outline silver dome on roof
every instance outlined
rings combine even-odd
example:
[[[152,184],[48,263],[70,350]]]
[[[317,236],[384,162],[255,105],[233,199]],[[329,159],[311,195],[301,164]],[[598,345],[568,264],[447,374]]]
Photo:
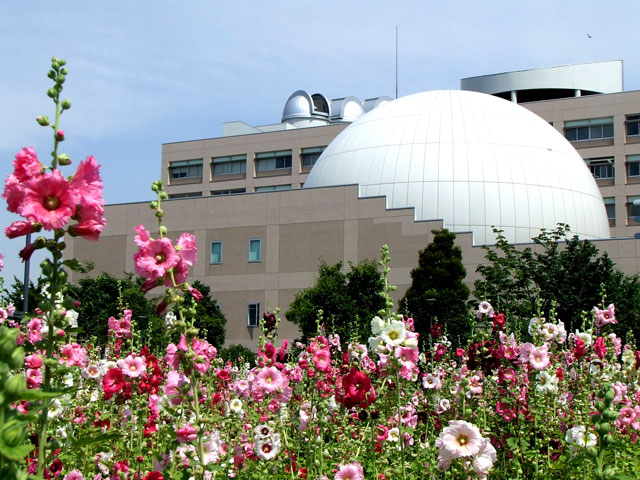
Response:
[[[311,125],[316,124],[328,124],[330,115],[330,105],[326,97],[318,93],[311,95],[307,92],[303,90],[298,90],[291,95],[286,103],[283,111],[282,122],[290,123],[294,124],[303,123]]]
[[[335,123],[345,122],[346,123],[350,123],[356,120],[363,115],[364,115],[365,111],[359,100],[356,97],[351,96],[331,100],[331,121]]]
[[[362,103],[365,112],[368,112],[380,106],[392,101],[393,99],[387,96],[378,97],[366,99]]]

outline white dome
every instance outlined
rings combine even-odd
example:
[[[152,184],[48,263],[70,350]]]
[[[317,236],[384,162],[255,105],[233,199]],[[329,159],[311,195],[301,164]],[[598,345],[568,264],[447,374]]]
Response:
[[[566,139],[547,122],[521,106],[489,95],[467,91],[431,91],[400,98],[373,110],[353,123],[336,137],[324,151],[307,178],[304,188],[353,184],[359,184],[360,197],[386,196],[387,208],[415,207],[415,220],[443,219],[445,227],[455,232],[473,231],[475,244],[489,244],[495,241],[492,225],[502,229],[510,242],[528,242],[544,228],[555,229],[557,223],[567,223],[574,234],[586,239],[609,238],[608,220],[600,192],[585,162]]]

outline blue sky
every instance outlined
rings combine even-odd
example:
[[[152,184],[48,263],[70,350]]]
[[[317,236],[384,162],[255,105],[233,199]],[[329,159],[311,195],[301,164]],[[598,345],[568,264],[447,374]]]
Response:
[[[461,78],[498,72],[611,59],[624,59],[625,90],[640,90],[640,63],[637,59],[637,20],[640,16],[640,1],[542,0],[536,2],[459,0],[451,2],[419,1],[313,1],[225,2],[197,0],[86,1],[5,0],[0,15],[0,96],[3,108],[0,120],[1,176],[11,173],[13,156],[22,146],[33,146],[45,161],[51,148],[49,131],[35,124],[35,115],[52,113],[52,105],[44,93],[51,84],[46,75],[51,56],[66,57],[70,71],[64,93],[74,106],[63,117],[62,126],[68,136],[62,148],[76,163],[91,153],[101,162],[107,203],[118,203],[150,200],[150,181],[160,177],[161,144],[169,142],[220,136],[222,122],[236,120],[256,125],[279,122],[286,98],[297,89],[323,93],[330,98],[352,95],[361,98],[395,94],[395,24],[399,29],[399,96],[432,89],[456,89]],[[16,254],[24,245],[24,239],[11,240],[1,237],[0,250],[5,256],[5,268],[1,274],[9,283],[24,270]],[[4,227],[16,218],[2,208],[0,224]]]

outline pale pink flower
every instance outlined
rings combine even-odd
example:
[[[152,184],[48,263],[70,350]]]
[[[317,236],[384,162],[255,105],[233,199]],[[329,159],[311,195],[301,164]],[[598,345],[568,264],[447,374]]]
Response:
[[[257,388],[267,394],[275,392],[284,385],[284,380],[280,371],[277,368],[273,367],[266,367],[261,369],[258,373],[255,380]]]
[[[482,381],[480,376],[479,375],[475,375],[469,378],[469,391],[472,393],[477,394],[481,394],[483,391]]]
[[[596,307],[593,308],[594,318],[594,322],[597,327],[601,327],[608,324],[613,324],[617,323],[615,316],[615,308],[614,304],[610,304],[606,309],[602,310]]]
[[[537,347],[533,346],[529,351],[529,362],[533,368],[540,371],[546,369],[550,362],[549,355],[547,350],[546,345],[542,347]]]
[[[82,474],[79,470],[75,469],[71,471],[68,474],[63,477],[63,480],[84,480],[83,474]]]
[[[131,324],[132,310],[123,310],[123,315],[122,319],[117,319],[111,316],[108,320],[108,326],[109,328],[116,338],[130,338],[132,334],[131,329]]]
[[[423,388],[428,389],[440,389],[441,387],[441,382],[439,377],[432,374],[432,373],[428,373],[422,378],[422,382]]]
[[[258,457],[263,460],[270,460],[274,458],[279,452],[281,448],[281,443],[279,434],[275,433],[268,437],[260,437],[256,438],[255,447],[255,452]]]
[[[320,349],[315,352],[312,359],[317,369],[322,372],[325,372],[331,368],[331,363],[330,352],[328,348],[323,348],[325,349]]]
[[[129,355],[124,359],[118,361],[118,365],[125,375],[132,378],[137,378],[146,371],[146,364],[144,358],[139,356],[133,355]]]
[[[193,266],[197,261],[197,248],[196,239],[194,235],[187,233],[182,233],[177,242],[175,250],[177,251],[180,256],[189,266]]]
[[[479,451],[473,459],[472,462],[472,467],[479,478],[486,478],[497,459],[497,453],[495,449],[491,444],[489,439],[484,438]]]
[[[461,457],[467,457],[475,455],[479,452],[482,445],[483,439],[478,428],[471,423],[461,420],[455,420],[450,422],[448,426],[443,429],[436,441],[436,446],[439,450],[440,457],[446,460],[451,460]]]
[[[171,403],[174,405],[179,405],[183,400],[179,397],[180,393],[180,389],[185,385],[190,383],[189,379],[182,373],[174,371],[168,371],[166,379],[166,383],[163,388],[164,394],[171,398]]]
[[[47,230],[62,229],[74,214],[80,197],[58,170],[32,178],[24,183],[24,196],[17,212],[29,220],[39,223]]]
[[[340,465],[338,471],[335,476],[333,480],[364,480],[364,476],[363,469],[359,462],[355,462],[343,465]]]

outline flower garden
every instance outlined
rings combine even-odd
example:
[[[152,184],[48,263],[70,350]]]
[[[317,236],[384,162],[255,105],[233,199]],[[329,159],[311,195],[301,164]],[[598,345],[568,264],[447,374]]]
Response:
[[[606,479],[640,478],[638,435],[640,431],[640,350],[611,332],[616,322],[615,306],[603,302],[585,315],[582,327],[569,333],[553,312],[540,312],[530,322],[524,339],[514,336],[511,319],[481,301],[469,344],[454,347],[436,323],[427,339],[417,336],[412,319],[394,313],[388,282],[389,251],[382,248],[385,308],[372,320],[368,344],[351,343],[324,329],[319,311],[317,335],[303,343],[278,340],[278,311],[263,315],[257,365],[220,360],[214,347],[200,338],[193,317],[200,293],[187,282],[190,267],[198,261],[195,238],[186,232],[173,241],[163,225],[162,201],[167,198],[160,181],[152,185],[157,198],[151,204],[159,223],[152,233],[143,225],[136,227],[136,273],[145,279],[143,291],[162,291],[158,311],[164,315],[166,327],[179,339],[162,351],[139,342],[133,312],[124,306],[121,316],[109,319],[109,343],[105,349],[78,343],[74,299],[66,292],[67,271],[79,268],[78,261],[64,258],[64,235],[81,236],[97,242],[105,225],[99,164],[92,156],[80,162],[74,174],[65,178],[61,169],[72,161],[58,150],[65,137],[58,122],[72,104],[60,97],[67,73],[64,60],[53,58],[49,77],[55,84],[48,92],[55,106],[55,118],[37,117],[39,125],[52,129],[54,145],[51,162],[45,165],[29,147],[16,154],[13,174],[6,178],[4,194],[9,210],[25,218],[7,227],[6,234],[13,238],[46,230],[50,237],[38,237],[20,253],[26,259],[37,249],[46,249],[51,256],[40,265],[49,286],[45,302],[17,322],[12,304],[0,308],[0,479],[55,478],[66,480],[91,479],[328,479],[337,480],[445,478],[511,478]]]

